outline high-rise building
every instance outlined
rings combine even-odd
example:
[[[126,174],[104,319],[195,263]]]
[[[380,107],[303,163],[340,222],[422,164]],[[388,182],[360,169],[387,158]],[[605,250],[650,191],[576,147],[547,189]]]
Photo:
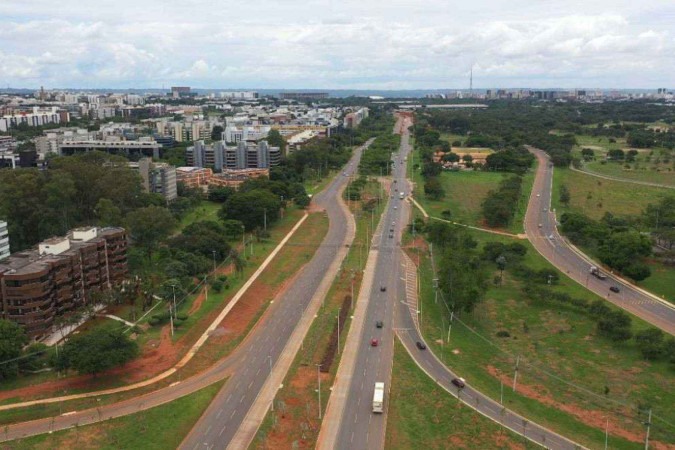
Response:
[[[10,256],[10,250],[8,230],[8,224],[4,221],[0,221],[0,261]]]
[[[143,182],[144,189],[148,192],[161,194],[167,202],[177,198],[177,187],[176,168],[166,163],[153,163],[150,158],[142,158],[137,164],[138,170]],[[136,164],[130,163],[130,167],[136,167]]]

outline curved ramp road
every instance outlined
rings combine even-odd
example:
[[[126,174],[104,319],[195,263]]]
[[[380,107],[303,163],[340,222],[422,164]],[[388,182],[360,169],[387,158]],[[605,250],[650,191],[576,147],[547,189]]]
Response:
[[[668,333],[675,334],[675,306],[651,294],[610,273],[606,273],[608,279],[602,280],[590,275],[589,269],[593,265],[599,265],[566,241],[558,232],[555,213],[550,211],[552,191],[553,168],[546,153],[533,147],[527,147],[538,159],[538,166],[524,223],[526,235],[538,252],[561,271],[580,284],[619,307],[637,316]],[[609,291],[612,286],[620,287],[620,292],[616,293]]]
[[[221,449],[239,446],[232,441],[273,370],[276,362],[322,281],[326,277],[332,278],[336,275],[329,273],[329,269],[338,255],[336,248],[348,245],[347,241],[349,221],[345,209],[340,205],[339,194],[349,178],[338,175],[328,188],[314,198],[314,204],[326,210],[330,223],[327,235],[312,259],[302,270],[278,301],[280,307],[249,341],[244,359],[218,394],[180,446],[181,449]],[[359,163],[362,148],[356,150],[346,170],[350,174]]]

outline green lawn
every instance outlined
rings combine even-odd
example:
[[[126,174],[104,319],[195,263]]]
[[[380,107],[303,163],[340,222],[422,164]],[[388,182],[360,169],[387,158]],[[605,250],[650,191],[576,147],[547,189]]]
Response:
[[[218,382],[192,394],[148,410],[96,424],[83,426],[56,432],[3,443],[2,448],[7,450],[72,448],[121,449],[153,449],[162,450],[178,447],[221,387],[224,382]]]
[[[670,192],[659,188],[601,179],[564,168],[555,168],[552,198],[552,206],[556,208],[559,217],[564,211],[573,211],[580,212],[596,220],[601,219],[606,212],[610,212],[615,215],[640,215],[648,203],[657,203],[662,195]],[[562,207],[559,201],[560,193],[560,188],[562,184],[566,185],[571,194],[571,200],[568,208]]]
[[[506,271],[503,285],[490,287],[484,300],[472,314],[463,314],[460,319],[469,329],[456,320],[451,329],[450,345],[441,346],[438,341],[447,335],[449,314],[443,302],[435,303],[431,280],[432,276],[429,259],[422,259],[423,330],[428,342],[439,357],[476,387],[498,400],[500,392],[500,376],[505,385],[505,405],[585,445],[597,448],[604,444],[604,425],[607,416],[610,421],[610,447],[615,448],[638,449],[644,436],[644,414],[637,412],[638,406],[652,407],[655,417],[652,435],[654,440],[672,444],[675,440],[675,428],[667,423],[675,423],[675,412],[670,406],[675,403],[675,379],[672,366],[664,362],[645,362],[631,340],[618,346],[595,334],[596,323],[584,313],[569,307],[531,302],[522,293],[522,282]],[[599,298],[563,275],[557,289],[574,297],[590,300]],[[527,243],[529,251],[523,261],[532,268],[552,267]],[[516,356],[521,355],[519,371],[519,391],[514,394],[510,388]],[[481,243],[497,240],[510,241],[508,237],[488,236],[474,231],[473,237]],[[647,327],[643,321],[633,317],[633,331]],[[510,337],[500,338],[495,335],[499,331],[507,331]],[[581,386],[576,388],[562,380]]]
[[[445,197],[438,201],[427,198],[423,192],[424,180],[419,170],[413,172],[413,177],[416,184],[415,198],[425,209],[429,215],[436,217],[442,217],[442,211],[451,210],[451,220],[468,225],[484,227],[481,205],[490,190],[497,190],[501,180],[512,175],[511,173],[488,172],[478,171],[443,171],[439,177],[445,191]],[[523,177],[523,191],[513,219],[507,230],[513,233],[523,233],[523,221],[527,208],[527,204],[534,178],[535,167]],[[418,161],[420,153],[416,152],[414,161]]]
[[[470,449],[540,448],[528,440],[504,428],[474,411],[454,398],[419,369],[398,340],[395,340],[395,350],[390,397],[384,401],[389,401],[385,448],[406,450],[415,448],[430,449],[463,448]]]
[[[223,205],[220,203],[203,200],[200,205],[187,213],[180,222],[180,230],[197,221],[210,220],[218,220],[217,214]]]

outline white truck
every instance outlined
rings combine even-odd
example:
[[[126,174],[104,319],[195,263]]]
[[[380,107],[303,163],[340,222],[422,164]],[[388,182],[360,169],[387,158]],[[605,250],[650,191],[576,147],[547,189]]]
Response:
[[[590,274],[601,280],[604,280],[608,277],[600,271],[598,267],[594,266],[591,266],[589,270]]]
[[[399,197],[401,200],[404,199],[405,195],[404,192],[400,191],[402,192],[399,192]]]
[[[384,393],[384,382],[376,382],[375,385],[373,397],[373,413],[383,413]]]

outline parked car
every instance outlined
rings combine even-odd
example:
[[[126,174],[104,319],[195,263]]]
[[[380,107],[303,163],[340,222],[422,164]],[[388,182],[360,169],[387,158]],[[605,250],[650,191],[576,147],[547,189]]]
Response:
[[[608,289],[611,289],[609,290],[615,293],[619,293],[620,292],[620,288],[616,286],[612,286]]]
[[[465,386],[465,380],[462,378],[455,378],[451,381],[452,383],[452,384],[459,388],[464,388]]]
[[[416,344],[417,348],[421,350],[425,350],[426,349],[426,345],[422,342],[421,341],[417,341]]]

